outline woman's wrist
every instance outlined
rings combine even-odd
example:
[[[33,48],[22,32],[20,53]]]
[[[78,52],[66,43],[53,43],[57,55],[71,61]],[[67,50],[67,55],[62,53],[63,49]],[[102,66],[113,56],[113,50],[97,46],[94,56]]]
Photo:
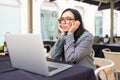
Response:
[[[61,35],[65,35],[65,33],[61,33]]]
[[[66,34],[71,35],[73,34],[73,32],[69,32]]]

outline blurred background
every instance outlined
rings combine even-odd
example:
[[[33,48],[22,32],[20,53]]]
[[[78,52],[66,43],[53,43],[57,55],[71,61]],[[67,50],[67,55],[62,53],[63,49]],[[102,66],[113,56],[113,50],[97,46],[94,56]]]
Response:
[[[41,34],[43,39],[43,40],[52,41],[50,40],[54,41],[57,39],[58,33],[58,19],[62,11],[67,8],[74,8],[78,10],[82,16],[84,25],[86,29],[92,33],[95,37],[105,37],[106,34],[113,39],[113,37],[120,36],[120,4],[120,0],[0,0],[0,44],[3,44],[5,40],[4,39],[4,34],[6,34],[6,32],[10,32],[12,34],[23,34],[30,33]],[[113,41],[112,39],[111,41]]]

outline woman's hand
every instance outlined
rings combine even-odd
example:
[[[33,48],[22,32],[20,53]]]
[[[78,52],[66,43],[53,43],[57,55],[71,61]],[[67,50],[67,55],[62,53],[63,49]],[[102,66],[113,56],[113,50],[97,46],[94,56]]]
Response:
[[[69,28],[68,26],[69,29],[67,31],[63,31],[65,30],[61,28],[62,25],[60,23],[58,27],[62,35],[66,35],[67,32],[71,32],[74,33],[78,28],[80,24],[80,22],[78,21],[74,21],[76,22],[73,22],[71,26],[69,25],[67,25],[71,27]]]
[[[74,21],[76,22],[72,23],[72,25],[68,32],[70,32],[74,33],[78,28],[80,24],[80,22],[78,21]]]
[[[60,28],[61,25],[58,26],[58,27],[62,35],[66,35],[66,32],[62,30],[61,26]]]

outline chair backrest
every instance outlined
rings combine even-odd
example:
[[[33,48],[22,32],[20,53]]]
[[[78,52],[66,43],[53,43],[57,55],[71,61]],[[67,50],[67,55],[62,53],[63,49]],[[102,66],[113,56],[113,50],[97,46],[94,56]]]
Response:
[[[44,46],[47,50],[48,53],[51,49],[53,47],[49,44],[44,44]]]
[[[115,42],[120,42],[120,37],[115,37],[114,40],[115,38]]]
[[[114,67],[116,72],[120,72],[120,64],[119,66],[120,60],[120,52],[114,52],[109,49],[110,48],[104,48],[106,49],[102,49],[102,51],[105,57],[106,58],[111,60],[114,61],[115,65]]]
[[[95,53],[95,52],[93,48],[91,48],[91,52],[92,50],[91,54],[93,57],[94,59]]]
[[[114,65],[114,62],[108,59],[100,58],[95,58],[94,56],[94,63],[97,67],[97,70],[96,68],[95,73],[96,77],[99,77],[99,80],[115,80],[113,69]]]

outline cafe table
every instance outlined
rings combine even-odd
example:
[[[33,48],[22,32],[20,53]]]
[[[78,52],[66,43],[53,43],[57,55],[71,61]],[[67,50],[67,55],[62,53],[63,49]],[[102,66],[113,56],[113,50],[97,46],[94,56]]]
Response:
[[[9,55],[5,56],[0,56],[0,80],[96,80],[95,73],[94,75],[94,70],[90,68],[84,67],[77,65],[73,65],[73,67],[57,74],[53,76],[49,77],[44,76],[37,74],[29,72],[19,69],[17,69],[13,67],[12,66],[10,62],[10,60]]]
[[[107,44],[101,43],[95,43],[93,44],[93,48],[95,52],[95,57],[105,58],[104,57],[104,53],[103,55],[102,49],[107,48],[109,48],[111,51],[120,52],[120,42],[115,42],[117,43],[111,43]]]

